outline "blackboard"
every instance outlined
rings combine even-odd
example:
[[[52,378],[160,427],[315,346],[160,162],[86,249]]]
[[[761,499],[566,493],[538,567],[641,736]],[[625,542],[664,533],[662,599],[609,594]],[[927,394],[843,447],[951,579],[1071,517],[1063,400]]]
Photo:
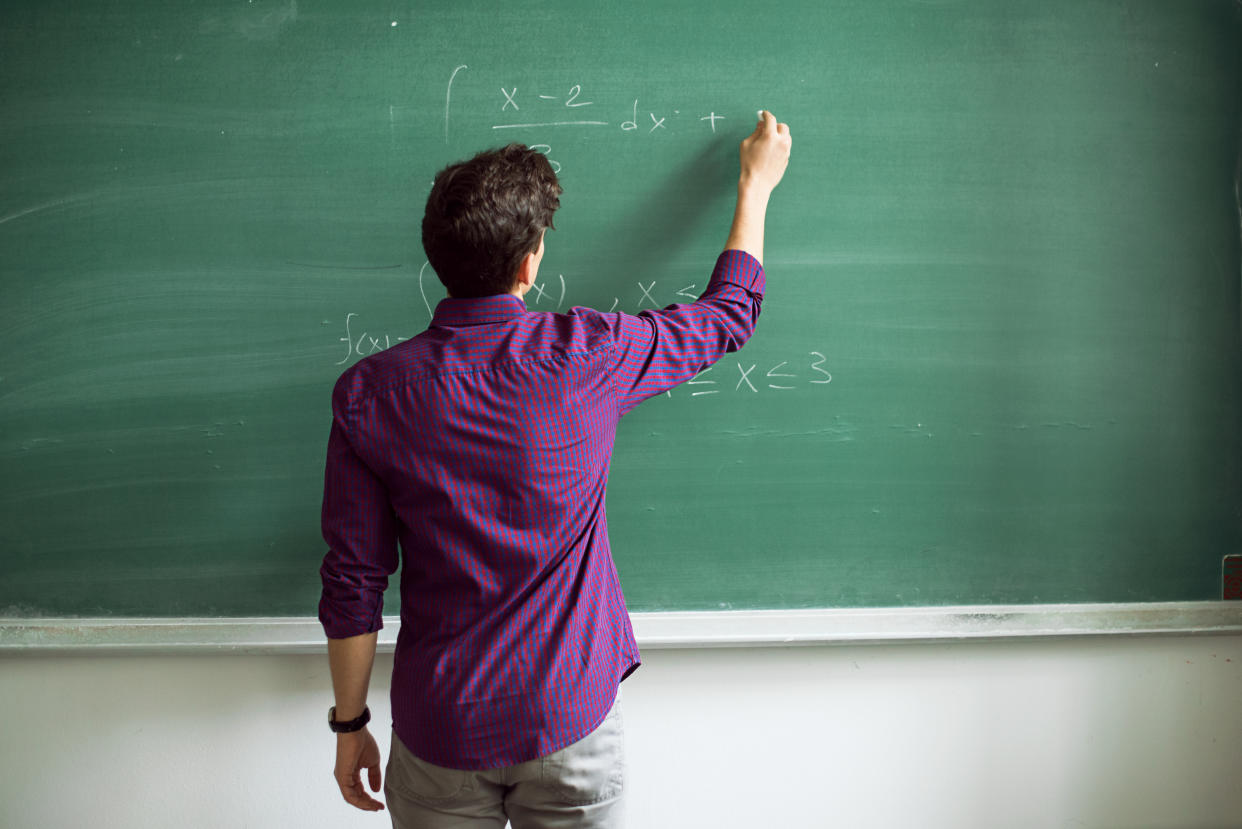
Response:
[[[1236,193],[1242,96],[1238,11],[1232,0],[1060,0],[1023,4],[999,0],[805,0],[793,4],[390,2],[287,0],[65,4],[12,1],[0,9],[0,459],[0,616],[312,616],[318,594],[318,512],[331,383],[347,364],[423,329],[442,291],[423,258],[417,227],[433,173],[446,163],[512,140],[540,146],[558,168],[566,191],[531,307],[637,310],[683,300],[701,288],[728,229],[738,144],[763,106],[790,123],[796,140],[789,174],[771,202],[767,248],[769,290],[757,335],[743,351],[626,417],[611,472],[608,511],[615,556],[633,610],[1201,600],[1219,598],[1221,556],[1242,551],[1239,207]]]

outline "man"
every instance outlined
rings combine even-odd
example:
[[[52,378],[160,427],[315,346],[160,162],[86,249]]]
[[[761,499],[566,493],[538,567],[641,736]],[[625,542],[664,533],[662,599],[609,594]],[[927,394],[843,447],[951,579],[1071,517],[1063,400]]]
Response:
[[[578,308],[567,314],[530,312],[523,299],[536,279],[561,189],[545,157],[515,144],[441,170],[428,199],[422,234],[428,259],[449,291],[425,333],[350,367],[335,385],[325,479],[323,530],[330,549],[323,562],[320,616],[327,634],[335,700],[329,721],[338,738],[335,775],[344,799],[365,811],[385,808],[361,786],[363,767],[372,791],[380,789],[379,750],[367,727],[366,699],[387,580],[401,557],[401,621],[391,687],[393,734],[385,792],[394,827],[422,827],[611,827],[620,826],[623,762],[618,686],[640,661],[609,549],[604,511],[606,475],[618,418],[643,400],[681,383],[747,341],[757,320],[764,282],[761,262],[766,205],[787,164],[791,143],[788,127],[763,111],[757,128],[741,143],[738,199],[730,233],[706,291],[697,302],[633,316]]]

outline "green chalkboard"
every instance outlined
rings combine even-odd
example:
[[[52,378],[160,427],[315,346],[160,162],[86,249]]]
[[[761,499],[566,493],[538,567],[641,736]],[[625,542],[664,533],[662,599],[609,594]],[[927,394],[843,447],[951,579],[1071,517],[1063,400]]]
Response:
[[[636,310],[679,301],[700,289],[728,230],[738,144],[763,106],[790,123],[795,141],[790,172],[773,199],[766,250],[770,289],[757,335],[743,351],[628,416],[619,435],[608,500],[614,552],[633,610],[1189,600],[1219,598],[1221,556],[1242,551],[1242,354],[1237,176],[1242,105],[1242,41],[1233,0],[803,0],[791,3],[368,2],[353,0],[8,2],[0,20],[0,615],[313,615],[318,594],[318,512],[331,383],[347,364],[423,329],[442,291],[422,254],[417,226],[433,173],[446,163],[512,140],[540,146],[560,170],[565,193],[532,307]]]

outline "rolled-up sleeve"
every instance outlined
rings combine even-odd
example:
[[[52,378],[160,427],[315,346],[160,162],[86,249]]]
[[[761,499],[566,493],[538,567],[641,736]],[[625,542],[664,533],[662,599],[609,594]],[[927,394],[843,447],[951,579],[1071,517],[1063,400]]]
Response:
[[[399,559],[395,518],[384,483],[363,462],[349,442],[343,401],[339,386],[333,397],[333,420],[328,443],[322,511],[322,531],[329,548],[321,567],[322,591],[319,607],[319,617],[328,638],[343,638],[379,630],[382,626],[383,596],[389,577],[397,568]]]
[[[643,401],[690,379],[728,353],[738,350],[752,335],[758,320],[766,277],[761,264],[751,255],[739,250],[725,250],[718,259],[707,287],[697,302],[644,312],[637,315],[613,314],[610,321],[618,348],[612,378],[619,396],[620,414],[624,414]]]

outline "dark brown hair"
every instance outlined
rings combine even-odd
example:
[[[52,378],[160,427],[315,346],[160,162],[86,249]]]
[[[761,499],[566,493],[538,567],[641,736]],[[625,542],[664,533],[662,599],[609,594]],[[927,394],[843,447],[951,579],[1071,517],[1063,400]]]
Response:
[[[427,258],[451,296],[464,298],[506,293],[513,288],[518,267],[525,256],[537,250],[542,232],[551,225],[562,190],[547,158],[521,144],[511,144],[503,148],[485,151],[468,160],[448,166],[436,175],[422,222],[422,239]]]

